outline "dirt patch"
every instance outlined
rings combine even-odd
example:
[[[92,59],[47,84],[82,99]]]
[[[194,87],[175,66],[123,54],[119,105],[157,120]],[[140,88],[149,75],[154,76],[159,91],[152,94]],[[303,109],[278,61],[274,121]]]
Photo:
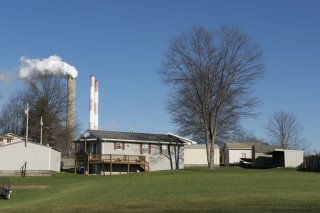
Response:
[[[12,184],[11,189],[46,189],[51,185],[13,185]]]

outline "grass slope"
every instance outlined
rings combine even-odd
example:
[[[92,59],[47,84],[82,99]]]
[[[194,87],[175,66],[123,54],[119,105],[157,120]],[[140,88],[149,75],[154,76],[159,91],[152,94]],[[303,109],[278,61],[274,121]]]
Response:
[[[259,170],[235,168],[219,168],[212,172],[202,169],[189,169],[178,171],[168,171],[112,176],[86,176],[63,173],[54,175],[50,177],[28,177],[24,178],[16,177],[10,179],[15,188],[11,200],[0,199],[0,212],[132,212],[320,212],[320,173],[299,172],[294,170],[284,169]],[[24,187],[20,185],[49,185],[49,187]]]

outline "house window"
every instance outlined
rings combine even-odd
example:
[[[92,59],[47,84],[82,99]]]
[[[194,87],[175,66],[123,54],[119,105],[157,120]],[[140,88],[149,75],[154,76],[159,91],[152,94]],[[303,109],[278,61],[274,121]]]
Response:
[[[162,145],[162,154],[168,154],[168,146],[170,145]]]
[[[117,150],[122,150],[122,143],[118,142],[117,145]]]
[[[142,153],[149,153],[149,145],[147,144],[143,144],[142,149]]]
[[[97,144],[95,143],[90,143],[89,148],[89,152],[93,154],[97,154]]]
[[[242,157],[242,158],[246,158],[246,153],[241,153]]]
[[[123,142],[114,142],[114,150],[125,150],[125,143]]]

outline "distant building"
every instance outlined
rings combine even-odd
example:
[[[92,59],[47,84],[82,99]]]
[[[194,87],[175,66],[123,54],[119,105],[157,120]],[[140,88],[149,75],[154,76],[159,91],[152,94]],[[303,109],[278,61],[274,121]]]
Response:
[[[87,130],[81,135],[79,139],[75,141],[76,147],[75,167],[77,171],[90,174],[100,174],[104,175],[119,174],[133,172],[153,171],[175,169],[184,169],[184,145],[192,142],[179,136],[171,134],[156,134],[144,133],[122,132],[109,131],[91,130]]]
[[[254,168],[275,168],[279,167],[288,168],[296,168],[302,166],[303,162],[303,150],[294,150],[282,149],[281,147],[267,144],[267,143],[254,142],[252,143],[226,143],[223,149],[225,164],[223,164],[227,166],[232,165],[244,165],[251,166]]]
[[[229,142],[230,143],[225,143],[225,144],[222,151],[223,152],[224,160],[224,162],[223,160],[225,166],[235,165],[239,165],[244,159],[252,159],[252,146],[256,144],[257,144],[257,142],[247,143]]]
[[[252,146],[252,167],[257,168],[272,168],[273,166],[273,159],[271,154],[267,154],[273,150],[281,147],[278,146],[275,146],[264,143],[259,143]]]
[[[304,151],[300,150],[296,150],[278,149],[274,149],[266,153],[267,154],[272,155],[272,167],[278,168],[276,167],[291,168],[298,168],[303,167],[304,157]]]
[[[19,136],[12,133],[7,133],[3,135],[0,135],[0,146],[6,145],[9,144],[18,142],[24,140],[24,138]]]

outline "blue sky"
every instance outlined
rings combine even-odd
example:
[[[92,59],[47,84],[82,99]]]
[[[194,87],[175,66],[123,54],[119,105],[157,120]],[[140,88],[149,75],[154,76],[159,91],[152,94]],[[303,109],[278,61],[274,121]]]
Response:
[[[218,28],[221,24],[231,24],[239,27],[253,37],[265,52],[267,73],[257,84],[253,86],[255,95],[259,97],[261,103],[258,109],[259,115],[256,119],[245,119],[242,125],[257,136],[268,140],[265,134],[264,126],[275,111],[282,110],[295,114],[303,126],[302,135],[310,144],[309,151],[320,150],[320,134],[318,122],[320,118],[320,62],[319,58],[320,42],[320,1],[274,1],[235,0],[217,1],[192,0],[140,1],[81,1],[77,0],[59,1],[28,1],[2,0],[0,6],[0,75],[12,80],[0,81],[0,90],[3,96],[0,102],[0,107],[5,103],[10,94],[23,86],[23,82],[17,79],[20,57],[43,58],[56,54],[68,63],[76,67],[79,72],[77,83],[77,115],[83,131],[88,127],[89,108],[89,74],[95,75],[100,84],[100,128],[123,131],[150,132],[164,133],[177,131],[171,122],[170,116],[166,111],[166,98],[170,90],[163,84],[157,71],[160,67],[170,40],[189,30],[195,25],[201,25],[213,30]]]

